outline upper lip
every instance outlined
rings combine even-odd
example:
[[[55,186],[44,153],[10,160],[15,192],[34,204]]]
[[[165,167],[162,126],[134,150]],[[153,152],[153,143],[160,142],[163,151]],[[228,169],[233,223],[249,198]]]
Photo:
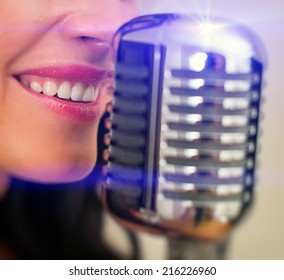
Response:
[[[61,80],[76,81],[83,82],[87,84],[96,84],[104,80],[109,79],[113,79],[114,75],[113,71],[109,70],[93,68],[93,67],[77,65],[65,65],[61,66],[51,66],[40,68],[26,70],[13,76],[17,77],[26,74],[43,77],[56,79]]]

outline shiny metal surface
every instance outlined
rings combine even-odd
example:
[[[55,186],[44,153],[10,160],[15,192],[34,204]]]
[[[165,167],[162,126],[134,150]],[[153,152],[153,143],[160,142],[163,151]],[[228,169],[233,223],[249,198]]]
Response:
[[[214,240],[223,237],[240,218],[252,200],[257,145],[259,113],[263,64],[262,47],[256,36],[245,27],[220,19],[205,23],[198,23],[193,16],[167,14],[141,17],[123,26],[118,32],[114,40],[118,48],[116,90],[113,106],[110,154],[110,161],[108,165],[108,174],[104,190],[104,202],[115,218],[128,227],[173,236],[186,236]]]

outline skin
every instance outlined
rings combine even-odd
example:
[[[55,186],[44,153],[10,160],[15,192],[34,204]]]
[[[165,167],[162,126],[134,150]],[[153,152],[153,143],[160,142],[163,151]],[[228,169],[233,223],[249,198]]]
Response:
[[[110,70],[113,66],[113,61],[110,50],[110,42],[114,32],[123,23],[136,16],[138,12],[135,0],[40,0],[29,0],[21,1],[1,0],[0,5],[0,134],[0,196],[4,195],[10,176],[15,176],[26,179],[41,182],[67,182],[79,180],[86,176],[93,168],[96,162],[97,138],[98,124],[107,104],[111,99],[110,85],[106,85],[100,96],[96,119],[91,122],[84,122],[60,116],[43,106],[29,94],[25,90],[14,77],[18,73],[22,73],[29,69],[39,69],[47,66],[52,67],[59,65],[78,65]]]

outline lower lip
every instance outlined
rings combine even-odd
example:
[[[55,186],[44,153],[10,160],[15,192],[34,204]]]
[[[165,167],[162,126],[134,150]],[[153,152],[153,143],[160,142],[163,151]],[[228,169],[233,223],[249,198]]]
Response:
[[[79,121],[84,122],[92,122],[99,118],[99,95],[96,102],[85,103],[65,101],[61,99],[43,94],[35,92],[27,88],[22,85],[26,91],[34,97],[45,107],[49,110],[59,115],[67,118],[71,120]]]

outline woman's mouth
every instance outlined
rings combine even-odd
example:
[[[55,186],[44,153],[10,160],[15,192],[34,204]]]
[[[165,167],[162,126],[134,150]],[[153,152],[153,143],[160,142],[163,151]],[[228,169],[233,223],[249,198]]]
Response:
[[[25,87],[29,89],[35,93],[39,93],[50,97],[54,97],[60,99],[64,101],[83,102],[94,102],[97,100],[101,84],[102,83],[94,84],[96,85],[89,84],[82,82],[77,81],[77,82],[65,80],[60,80],[29,75],[21,75],[19,78],[20,83]]]
[[[108,94],[112,89],[113,74],[109,71],[101,71],[84,67],[72,66],[66,67],[47,68],[26,71],[21,74],[15,75],[14,76],[24,89],[39,101],[46,107],[57,114],[76,120],[83,121],[94,121],[99,117],[101,108],[100,107],[100,99],[103,94]]]

